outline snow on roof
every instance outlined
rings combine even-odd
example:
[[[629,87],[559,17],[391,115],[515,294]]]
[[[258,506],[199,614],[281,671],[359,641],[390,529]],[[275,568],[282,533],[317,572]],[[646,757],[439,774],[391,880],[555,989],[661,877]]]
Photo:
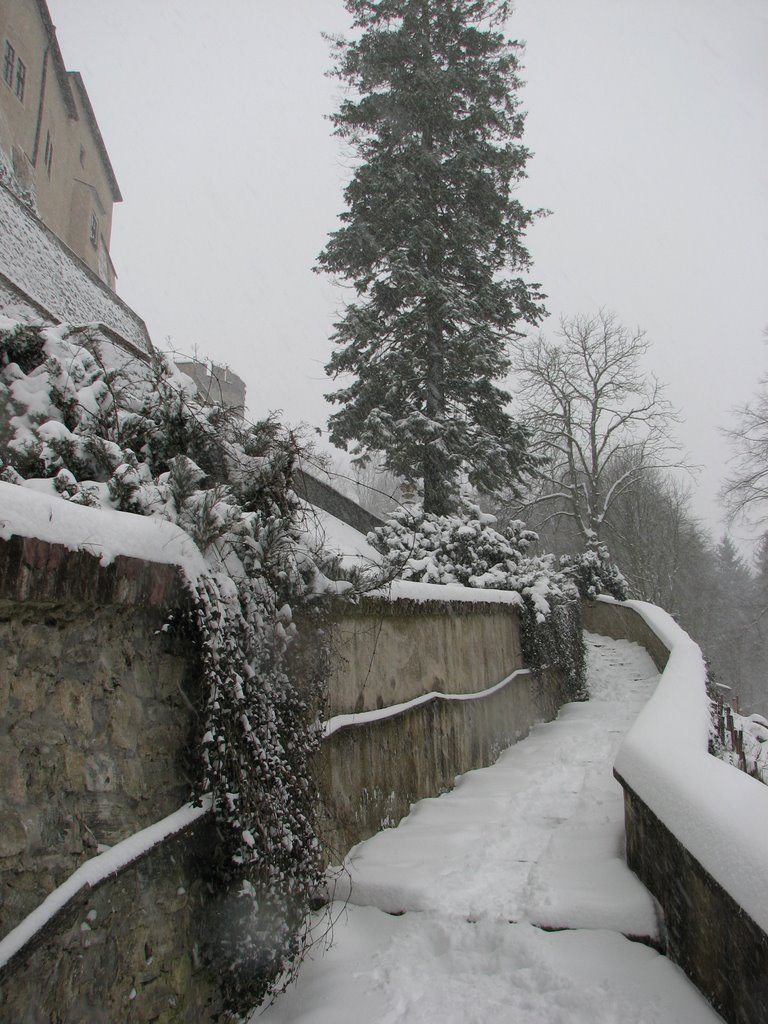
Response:
[[[344,568],[370,568],[381,564],[381,557],[368,541],[365,535],[350,525],[318,507],[302,502],[305,509],[303,525],[305,535],[312,545],[320,545],[328,551],[338,553],[341,557],[341,563]]]
[[[152,346],[144,321],[113,292],[62,242],[7,189],[0,185],[0,272],[35,303],[56,318],[77,325],[104,324],[141,353],[151,354]]]
[[[765,861],[768,848],[768,787],[708,753],[710,709],[706,688],[706,667],[700,648],[664,610],[644,602],[628,601],[625,605],[636,610],[670,650],[670,657],[658,687],[627,735],[614,764],[617,773],[711,875],[764,931],[768,931],[768,868]]]
[[[13,535],[36,538],[51,543],[60,544],[71,550],[83,550],[96,555],[105,567],[119,555],[141,559],[145,561],[179,566],[190,579],[196,579],[205,569],[203,556],[187,533],[174,524],[160,519],[111,510],[94,509],[73,504],[59,497],[39,492],[30,488],[0,481],[0,538],[7,540]]]

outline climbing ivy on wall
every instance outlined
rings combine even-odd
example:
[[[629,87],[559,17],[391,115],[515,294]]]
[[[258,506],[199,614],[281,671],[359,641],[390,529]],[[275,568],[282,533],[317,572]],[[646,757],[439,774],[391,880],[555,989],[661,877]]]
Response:
[[[87,331],[14,325],[0,331],[0,480],[55,493],[70,503],[131,512],[176,522],[192,536],[206,559],[207,571],[187,580],[189,603],[171,614],[167,628],[184,633],[197,655],[199,684],[195,799],[211,798],[220,839],[215,859],[216,898],[205,952],[221,976],[232,1010],[243,1013],[292,977],[307,942],[306,915],[323,879],[323,865],[317,818],[318,799],[309,763],[317,747],[328,663],[322,625],[330,596],[350,586],[325,577],[302,534],[302,509],[290,485],[300,448],[296,438],[272,419],[249,425],[227,410],[200,404],[193,385],[162,355],[145,365],[108,343],[97,344]],[[299,642],[312,646],[312,657],[304,657],[301,687],[290,668]]]

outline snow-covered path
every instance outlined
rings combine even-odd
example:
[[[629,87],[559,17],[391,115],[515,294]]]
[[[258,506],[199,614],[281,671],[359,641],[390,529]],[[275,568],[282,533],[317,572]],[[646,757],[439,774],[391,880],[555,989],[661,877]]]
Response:
[[[465,774],[451,793],[418,803],[396,829],[386,830],[351,851],[335,891],[333,944],[304,965],[297,985],[256,1020],[272,1024],[488,1024],[707,1024],[721,1020],[676,967],[647,946],[627,939],[624,935],[657,936],[654,901],[622,861],[623,809],[621,789],[612,777],[612,764],[621,739],[659,678],[647,653],[635,644],[593,636],[588,637],[590,702],[564,706],[556,721],[536,727],[527,739],[508,749],[494,766]]]

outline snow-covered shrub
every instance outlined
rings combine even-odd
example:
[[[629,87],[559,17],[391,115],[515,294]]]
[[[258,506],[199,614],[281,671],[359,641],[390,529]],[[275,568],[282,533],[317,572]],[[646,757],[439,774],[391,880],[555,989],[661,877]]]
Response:
[[[398,510],[385,525],[369,533],[368,539],[393,567],[399,567],[403,579],[440,584],[459,583],[463,586],[510,591],[518,595],[521,621],[521,642],[526,662],[538,675],[546,665],[559,669],[567,680],[573,698],[585,697],[585,658],[577,589],[568,578],[556,570],[553,555],[531,556],[526,553],[539,538],[520,521],[511,522],[503,533],[495,529],[496,517],[481,512],[476,506],[468,505],[460,513],[448,516],[426,514],[419,508]]]
[[[563,574],[573,580],[582,597],[593,600],[600,594],[606,594],[620,600],[626,600],[629,595],[627,582],[616,565],[611,562],[609,552],[605,544],[594,548],[590,548],[575,556],[565,555],[560,558],[560,568]]]
[[[146,365],[107,343],[95,345],[86,332],[0,323],[0,478],[48,492],[66,501],[159,517],[179,524],[194,538],[204,555],[209,571],[189,582],[190,606],[172,616],[167,628],[183,631],[198,654],[200,679],[196,796],[211,795],[221,840],[216,862],[222,915],[248,921],[250,930],[232,940],[233,928],[212,929],[209,950],[235,1010],[242,1011],[262,1000],[279,975],[288,980],[307,941],[305,915],[321,882],[323,864],[316,817],[318,798],[308,763],[318,744],[327,658],[324,637],[325,595],[345,588],[326,579],[300,541],[300,505],[290,485],[298,449],[295,437],[273,420],[248,425],[229,411],[199,403],[193,384],[162,356]],[[290,663],[296,656],[297,612],[313,652],[303,660],[300,689]]]

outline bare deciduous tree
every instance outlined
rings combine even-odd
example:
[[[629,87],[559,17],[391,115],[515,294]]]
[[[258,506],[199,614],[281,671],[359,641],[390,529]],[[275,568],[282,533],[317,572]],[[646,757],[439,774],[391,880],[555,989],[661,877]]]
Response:
[[[658,380],[640,365],[650,345],[643,330],[629,332],[610,311],[601,310],[594,316],[579,315],[562,320],[557,342],[548,342],[542,335],[521,348],[516,365],[520,383],[518,395],[523,404],[522,417],[533,432],[532,449],[542,460],[537,474],[541,490],[521,507],[527,511],[540,504],[549,510],[543,521],[555,517],[571,517],[586,545],[599,545],[607,514],[616,499],[649,470],[682,465],[678,447],[669,430],[677,417]]]
[[[768,520],[768,377],[763,377],[760,382],[760,390],[753,400],[736,410],[736,425],[724,431],[731,444],[733,455],[732,463],[733,471],[722,488],[721,497],[731,519],[743,519],[756,524],[765,524]]]

